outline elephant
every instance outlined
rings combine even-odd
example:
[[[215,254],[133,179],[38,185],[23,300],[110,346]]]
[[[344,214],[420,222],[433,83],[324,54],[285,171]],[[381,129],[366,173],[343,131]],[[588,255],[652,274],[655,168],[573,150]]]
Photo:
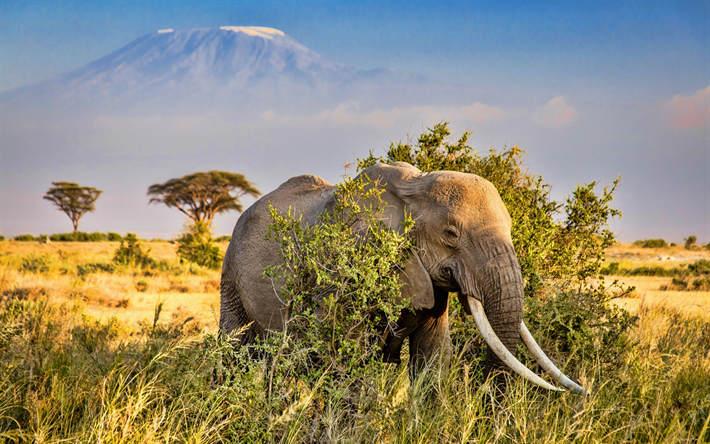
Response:
[[[488,347],[485,363],[486,372],[510,369],[545,389],[565,391],[543,380],[514,357],[520,338],[541,366],[557,382],[574,393],[583,394],[588,392],[564,375],[541,350],[522,320],[524,283],[511,236],[511,218],[496,188],[488,181],[474,174],[447,171],[423,172],[408,163],[396,162],[391,164],[378,164],[361,171],[374,183],[381,183],[385,191],[381,197],[387,204],[381,219],[393,229],[399,230],[407,212],[415,222],[411,233],[416,245],[399,276],[402,296],[410,299],[410,308],[402,311],[395,334],[385,335],[382,356],[386,362],[399,362],[403,341],[409,337],[410,363],[414,371],[436,357],[448,363],[451,344],[448,315],[449,293],[456,293],[465,312],[472,316]],[[320,214],[334,207],[334,186],[319,177],[304,175],[292,178],[253,204],[238,219],[224,259],[221,280],[220,332],[227,334],[242,329],[241,342],[247,344],[270,330],[279,331],[284,329],[285,308],[278,294],[279,286],[263,276],[263,270],[280,262],[278,243],[264,241],[270,221],[269,204],[282,214],[290,210],[305,226],[318,223]]]

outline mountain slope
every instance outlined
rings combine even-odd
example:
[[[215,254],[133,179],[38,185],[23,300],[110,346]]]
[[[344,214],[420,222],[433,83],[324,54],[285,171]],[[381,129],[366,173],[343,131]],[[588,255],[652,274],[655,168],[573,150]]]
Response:
[[[142,37],[115,52],[74,71],[41,83],[24,87],[2,94],[2,104],[23,108],[47,108],[59,111],[120,110],[127,111],[165,109],[171,110],[225,108],[243,109],[274,106],[318,108],[347,100],[379,101],[406,94],[427,81],[421,77],[390,70],[361,70],[326,58],[302,45],[279,30],[260,27],[224,27],[158,31]]]

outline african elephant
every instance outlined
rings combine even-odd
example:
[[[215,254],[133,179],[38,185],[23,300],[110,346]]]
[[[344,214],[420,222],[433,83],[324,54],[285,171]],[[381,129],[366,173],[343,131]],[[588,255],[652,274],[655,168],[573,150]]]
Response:
[[[401,229],[405,208],[416,222],[412,231],[416,246],[400,276],[403,296],[411,298],[411,310],[404,310],[398,322],[398,331],[385,337],[382,357],[389,362],[399,362],[401,348],[405,337],[410,339],[410,364],[416,368],[436,356],[448,361],[450,353],[448,314],[449,292],[455,292],[466,312],[472,316],[488,346],[486,370],[510,368],[532,382],[552,390],[562,390],[546,382],[519,362],[514,356],[520,337],[542,367],[549,372],[555,381],[576,393],[586,393],[585,389],[576,384],[559,371],[535,342],[522,321],[523,301],[523,280],[511,237],[511,218],[495,187],[483,178],[472,174],[444,171],[424,173],[410,164],[398,162],[390,165],[379,164],[362,171],[374,182],[379,181],[385,188],[382,198],[387,204],[383,217],[392,229]],[[246,344],[267,330],[282,330],[284,322],[285,309],[271,281],[263,277],[263,268],[280,262],[278,243],[264,241],[270,221],[269,203],[280,212],[292,211],[305,224],[317,224],[319,214],[334,207],[334,186],[318,177],[306,175],[292,178],[253,204],[238,220],[224,260],[221,281],[221,307],[220,328],[225,334],[252,324],[240,340]]]

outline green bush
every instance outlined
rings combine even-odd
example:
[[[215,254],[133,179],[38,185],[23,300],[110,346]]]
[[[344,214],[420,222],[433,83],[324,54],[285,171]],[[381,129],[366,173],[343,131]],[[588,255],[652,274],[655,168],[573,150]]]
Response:
[[[128,233],[121,242],[114,254],[113,262],[118,265],[133,266],[144,268],[156,268],[157,262],[149,256],[150,250],[144,251],[143,250],[136,235],[132,233]]]
[[[534,298],[525,298],[525,322],[533,335],[547,353],[554,359],[567,361],[567,368],[573,368],[575,374],[587,363],[603,369],[617,368],[624,364],[625,353],[632,345],[629,335],[638,318],[629,314],[629,312],[609,303],[612,298],[603,286],[581,291],[570,291],[564,288],[552,291],[553,296],[545,300]],[[634,289],[627,289],[612,297],[622,297]]]
[[[667,277],[671,277],[680,274],[684,271],[678,268],[671,268],[669,269],[661,267],[639,267],[639,268],[628,270],[621,270],[625,272],[623,275],[630,276],[648,276]]]
[[[618,262],[611,262],[608,267],[605,267],[600,270],[600,274],[605,275],[619,275],[620,271],[619,264]]]
[[[697,279],[693,281],[692,286],[694,291],[706,291],[710,290],[710,278],[700,278],[702,279]]]
[[[687,238],[684,238],[684,248],[687,249],[693,249],[697,240],[697,236],[692,235]]]
[[[674,277],[672,280],[671,284],[674,289],[682,290],[686,290],[688,287],[688,282],[682,278]]]
[[[33,241],[37,240],[33,235],[29,234],[25,234],[23,235],[19,235],[14,237],[14,240],[17,241]]]
[[[16,236],[14,239],[17,241],[40,241],[47,237],[54,242],[92,242],[115,241],[119,241],[123,238],[119,234],[111,232],[107,234],[106,233],[96,232],[90,233],[77,231],[79,232],[63,233],[59,233],[49,236],[43,235],[35,236],[28,234]]]
[[[50,236],[50,240],[56,242],[98,242],[107,241],[108,237],[106,233],[97,232],[89,233],[77,231],[78,232],[66,233],[54,234]]]
[[[632,269],[619,268],[619,264],[616,262],[611,262],[608,267],[605,267],[600,270],[600,274],[606,276],[646,276],[667,277],[671,277],[685,273],[685,270],[680,268],[666,268],[658,266],[656,267],[640,267]]]
[[[86,264],[77,266],[77,273],[79,277],[84,277],[90,274],[99,272],[112,273],[115,271],[115,265],[106,263],[88,263]]]
[[[426,172],[444,170],[476,174],[488,180],[496,187],[512,219],[511,233],[525,283],[525,293],[528,300],[530,313],[540,313],[539,318],[552,322],[553,313],[545,310],[559,310],[557,323],[546,332],[547,337],[560,341],[559,348],[566,350],[573,348],[582,350],[584,358],[591,358],[591,331],[598,332],[609,342],[629,329],[634,321],[627,312],[611,307],[604,287],[593,287],[589,278],[597,277],[601,271],[606,248],[613,244],[615,238],[609,228],[610,221],[621,216],[621,212],[610,206],[619,178],[599,192],[595,190],[597,183],[579,184],[563,202],[550,199],[551,186],[538,175],[531,174],[523,165],[525,151],[516,146],[500,151],[492,149],[484,157],[475,152],[468,144],[469,133],[464,133],[458,140],[449,141],[448,123],[444,122],[431,127],[414,142],[391,144],[385,158],[377,158],[370,153],[369,157],[358,161],[358,169],[362,170],[377,163],[407,162]],[[470,325],[455,302],[451,304],[450,325],[454,349],[475,361],[481,359],[481,343]],[[568,326],[582,325],[596,316],[611,316],[608,321],[596,320],[598,326],[572,337]],[[548,288],[552,283],[559,295],[549,300]],[[612,344],[607,347],[619,351],[621,346]],[[575,302],[576,296],[588,306]]]
[[[189,262],[212,269],[219,269],[222,265],[223,256],[218,246],[214,245],[214,239],[212,239],[210,226],[204,222],[196,222],[192,224],[186,224],[182,234],[175,241],[178,245],[177,253],[180,258]]]
[[[408,218],[404,224],[404,235],[390,229],[379,219],[386,204],[380,199],[384,189],[374,186],[364,174],[361,179],[347,179],[335,187],[336,204],[332,214],[325,213],[320,216],[319,223],[313,226],[305,226],[291,214],[279,214],[271,206],[270,213],[273,221],[269,226],[268,238],[280,243],[283,264],[267,268],[264,273],[266,278],[284,281],[280,296],[287,308],[286,332],[279,336],[278,365],[285,369],[296,368],[305,373],[320,372],[326,368],[344,377],[353,377],[361,371],[368,371],[363,365],[380,365],[374,359],[379,348],[379,338],[383,331],[395,324],[400,312],[409,303],[400,297],[398,274],[411,243],[409,234],[414,222]],[[293,338],[285,339],[292,332]]]
[[[20,267],[20,271],[24,273],[46,274],[55,269],[56,265],[53,257],[49,254],[45,254],[39,255],[31,254],[22,258],[22,261]]]
[[[108,232],[108,241],[122,241],[123,239],[123,238],[120,234],[113,232]]]
[[[4,241],[5,239],[6,238],[2,235],[0,235],[0,241]]]
[[[688,291],[710,291],[710,277],[704,277],[697,279],[693,280],[686,278],[678,277],[674,277],[670,285],[660,287],[661,290]]]
[[[213,240],[216,242],[230,242],[231,240],[231,235],[225,235],[221,236],[219,236]]]
[[[664,248],[668,246],[667,242],[663,239],[656,239],[638,240],[632,243],[637,246],[641,246],[643,248]]]
[[[706,274],[710,274],[710,261],[706,259],[701,259],[688,266],[688,270],[693,273],[697,275]]]
[[[619,262],[611,262],[608,267],[605,267],[600,270],[600,274],[604,275],[627,276],[645,276],[668,277],[678,277],[683,278],[689,275],[698,276],[710,274],[710,260],[702,259],[690,264],[686,268],[683,264],[680,267],[666,268],[658,266],[656,267],[641,267],[630,269],[619,268]]]
[[[146,292],[148,288],[148,282],[144,280],[139,280],[141,281],[136,282],[135,287],[137,292]]]
[[[604,258],[604,250],[615,241],[608,225],[610,220],[621,216],[621,212],[612,208],[611,203],[619,178],[603,189],[599,195],[595,190],[596,182],[579,185],[562,203],[550,199],[551,186],[543,181],[541,176],[529,173],[523,166],[525,152],[516,146],[499,152],[492,148],[486,156],[481,156],[468,145],[469,133],[465,133],[454,143],[447,142],[450,132],[445,122],[436,125],[426,133],[420,135],[416,143],[392,143],[385,158],[376,158],[371,153],[367,159],[358,159],[358,169],[362,170],[377,163],[408,162],[423,171],[449,170],[476,174],[488,180],[496,187],[512,218],[512,238],[526,284],[526,294],[534,296],[541,288],[542,282],[548,279],[574,280],[579,282],[598,275]]]

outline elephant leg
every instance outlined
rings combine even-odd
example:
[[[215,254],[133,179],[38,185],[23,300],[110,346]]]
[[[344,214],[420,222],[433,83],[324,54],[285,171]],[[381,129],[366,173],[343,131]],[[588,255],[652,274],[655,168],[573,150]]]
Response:
[[[448,322],[448,310],[445,310],[440,316],[428,318],[415,330],[410,335],[410,357],[409,366],[412,379],[416,378],[428,364],[434,359],[439,359],[443,366],[447,367],[449,363],[451,355],[451,341]]]
[[[408,309],[402,311],[398,320],[398,325],[402,327],[393,330],[385,331],[382,340],[383,341],[382,352],[384,362],[397,364],[401,363],[401,350],[404,340],[417,328],[420,323],[421,315],[414,312]]]
[[[248,345],[254,342],[256,334],[255,328],[246,312],[241,299],[241,293],[235,279],[223,273],[220,288],[221,298],[220,323],[219,327],[220,333],[229,335],[242,330],[242,334],[238,337],[234,338],[235,345]]]

